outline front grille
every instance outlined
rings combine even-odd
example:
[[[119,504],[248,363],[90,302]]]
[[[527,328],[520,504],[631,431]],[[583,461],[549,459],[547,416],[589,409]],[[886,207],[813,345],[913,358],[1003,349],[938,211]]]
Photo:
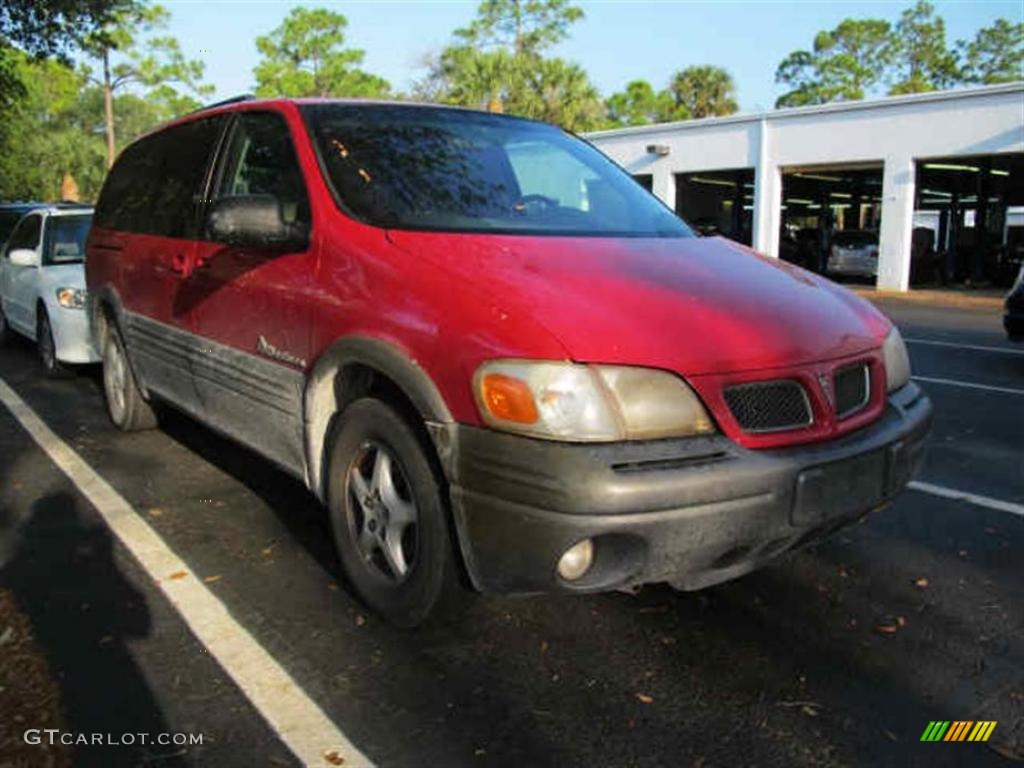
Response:
[[[802,428],[811,424],[813,420],[810,404],[804,389],[796,380],[776,380],[738,385],[724,388],[723,395],[734,417],[744,431],[757,433],[779,431]]]
[[[836,414],[839,419],[845,418],[861,410],[868,404],[870,397],[870,374],[868,365],[862,363],[837,370],[834,377],[835,401]]]

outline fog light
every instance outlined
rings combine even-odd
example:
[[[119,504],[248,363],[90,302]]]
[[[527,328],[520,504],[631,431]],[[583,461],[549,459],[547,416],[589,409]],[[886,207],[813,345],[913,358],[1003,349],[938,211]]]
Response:
[[[559,575],[567,581],[574,581],[580,579],[590,568],[593,562],[594,549],[592,540],[588,538],[579,542],[567,550],[560,559],[557,568]]]

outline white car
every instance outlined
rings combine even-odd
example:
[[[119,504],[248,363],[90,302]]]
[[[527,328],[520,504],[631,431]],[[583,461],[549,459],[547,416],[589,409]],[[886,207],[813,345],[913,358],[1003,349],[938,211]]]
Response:
[[[85,243],[92,220],[92,207],[65,204],[38,208],[24,215],[13,230],[0,255],[0,341],[14,331],[37,342],[44,370],[50,375],[60,375],[64,363],[92,363],[101,360],[94,346],[86,305],[84,265]]]
[[[879,247],[879,236],[875,232],[852,230],[833,232],[830,252],[826,267],[828,275],[835,276],[873,278],[877,276]]]

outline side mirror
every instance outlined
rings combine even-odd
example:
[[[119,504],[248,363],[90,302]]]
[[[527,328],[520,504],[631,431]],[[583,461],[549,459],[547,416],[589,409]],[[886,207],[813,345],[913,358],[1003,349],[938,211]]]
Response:
[[[10,250],[9,255],[10,262],[14,265],[25,267],[33,267],[38,266],[40,262],[36,251],[32,249],[22,248]]]
[[[214,203],[208,216],[207,233],[212,240],[236,246],[282,250],[303,250],[308,246],[309,234],[307,225],[285,222],[280,201],[272,195],[246,195],[223,198]]]

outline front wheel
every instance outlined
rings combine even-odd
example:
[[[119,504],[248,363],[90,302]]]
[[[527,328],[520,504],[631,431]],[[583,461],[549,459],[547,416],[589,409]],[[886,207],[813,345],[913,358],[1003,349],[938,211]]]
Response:
[[[103,380],[108,412],[112,422],[122,431],[136,431],[154,428],[157,424],[157,418],[152,408],[145,400],[138,386],[128,361],[123,342],[116,328],[111,328],[103,348]]]
[[[45,309],[40,309],[37,325],[37,345],[41,364],[46,376],[53,378],[59,378],[67,375],[67,370],[60,362],[57,357],[56,346],[49,318]]]
[[[329,449],[328,500],[333,536],[344,573],[362,600],[396,626],[408,628],[422,623],[440,602],[451,608],[465,594],[460,582],[440,479],[432,466],[424,441],[394,408],[377,399],[364,398],[351,403],[342,414]]]

